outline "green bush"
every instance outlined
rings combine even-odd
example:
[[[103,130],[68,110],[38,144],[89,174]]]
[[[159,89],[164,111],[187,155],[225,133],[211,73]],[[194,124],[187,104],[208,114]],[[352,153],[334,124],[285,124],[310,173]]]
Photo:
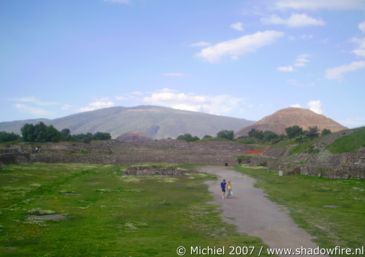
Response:
[[[294,126],[288,127],[285,129],[286,133],[289,138],[295,138],[300,136],[304,133],[302,128],[296,125]]]
[[[199,137],[195,136],[190,135],[192,134],[187,133],[182,135],[181,135],[177,137],[177,140],[182,140],[188,142],[192,142],[200,140]]]
[[[233,140],[234,138],[234,131],[230,130],[221,130],[223,131],[219,131],[217,134],[217,138],[225,139],[229,140]]]
[[[321,136],[325,136],[331,134],[331,130],[327,129],[323,129],[321,133]]]
[[[305,135],[309,138],[315,138],[319,136],[319,131],[318,127],[314,126],[316,127],[309,127],[308,131],[305,131]]]
[[[3,142],[8,142],[15,141],[20,139],[20,136],[14,133],[10,133],[2,131],[0,131],[0,143]]]

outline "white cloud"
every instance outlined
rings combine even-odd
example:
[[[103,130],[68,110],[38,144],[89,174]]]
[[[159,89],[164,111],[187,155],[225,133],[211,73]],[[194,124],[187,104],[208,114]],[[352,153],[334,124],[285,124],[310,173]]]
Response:
[[[46,106],[59,105],[59,103],[50,101],[45,101],[40,99],[36,97],[30,96],[25,96],[27,97],[23,97],[12,99],[11,100],[16,102],[19,103],[23,103],[35,105],[40,106]]]
[[[219,115],[230,114],[228,113],[239,111],[243,108],[250,108],[244,101],[243,99],[228,95],[217,95],[211,96],[205,95],[201,95],[190,93],[185,93],[170,89],[166,88],[154,92],[143,97],[143,103],[153,105],[164,106],[173,108],[178,109],[191,111],[202,112]]]
[[[318,114],[323,114],[323,112],[321,102],[320,100],[310,100],[307,104],[307,108],[312,111]],[[306,108],[299,104],[294,104],[289,107],[302,108]]]
[[[243,25],[241,22],[235,22],[237,23],[230,24],[230,28],[238,31],[242,31],[244,30]]]
[[[293,72],[294,70],[293,66],[289,65],[290,66],[281,66],[277,67],[277,71],[281,72],[290,73],[288,72]]]
[[[128,0],[104,0],[104,2],[115,4],[120,4],[127,5],[131,2]]]
[[[353,41],[356,45],[357,43],[357,48],[353,50],[353,53],[358,56],[361,57],[365,57],[365,37],[361,38],[356,38],[352,39],[352,43]]]
[[[320,100],[312,100],[307,103],[309,109],[314,112],[318,114],[322,114],[323,113],[321,104]]]
[[[37,116],[48,117],[59,111],[66,112],[64,111],[68,111],[71,109],[71,105],[63,103],[50,101],[46,101],[36,97],[32,96],[24,96],[26,97],[21,97],[17,98],[9,99],[10,101],[15,103],[14,105],[17,110],[24,113],[29,114],[33,116]]]
[[[277,0],[275,4],[276,8],[283,9],[307,10],[318,10],[323,9],[332,10],[330,9],[339,10],[363,9],[365,4],[364,0]]]
[[[358,26],[359,30],[364,33],[365,33],[365,21],[361,22]]]
[[[205,41],[197,41],[199,42],[195,42],[191,44],[190,43],[190,47],[205,47],[211,45],[209,42]]]
[[[202,58],[211,63],[215,63],[220,61],[223,58],[227,56],[233,58],[231,59],[236,59],[243,55],[252,52],[254,52],[258,49],[268,45],[273,44],[277,40],[285,34],[283,32],[275,31],[266,31],[262,32],[257,32],[253,34],[243,36],[239,38],[221,42],[216,44],[209,47],[204,48],[196,55],[201,58]]]
[[[18,110],[24,113],[29,114],[33,116],[42,117],[49,116],[50,114],[50,112],[43,108],[31,106],[31,105],[20,103],[16,103],[15,106]]]
[[[185,73],[177,72],[172,72],[168,73],[163,73],[162,75],[166,77],[168,77],[177,78],[186,76],[186,75]]]
[[[82,112],[97,110],[98,109],[106,108],[110,107],[115,106],[114,102],[107,98],[101,98],[89,103],[88,105],[83,107],[78,110]]]
[[[346,73],[353,72],[357,70],[364,69],[365,69],[365,61],[356,61],[349,64],[346,64],[341,66],[330,68],[326,70],[326,75],[325,75],[327,79],[336,80],[341,80]]]
[[[64,104],[61,106],[61,110],[66,111],[68,111],[72,109],[74,107],[72,105],[68,104]]]
[[[296,68],[300,68],[304,67],[310,62],[309,55],[305,54],[302,54],[298,56],[297,57],[294,64],[292,65],[285,66],[281,66],[277,67],[277,71],[282,72],[292,72],[296,70]]]
[[[304,67],[310,62],[309,55],[305,54],[302,54],[300,55],[296,58],[294,66],[297,67]]]
[[[326,24],[323,20],[315,18],[303,13],[299,14],[297,13],[290,15],[287,19],[281,18],[281,17],[277,15],[273,15],[269,17],[263,18],[261,19],[262,23],[266,24],[283,25],[290,27],[295,27],[316,26],[323,26]]]

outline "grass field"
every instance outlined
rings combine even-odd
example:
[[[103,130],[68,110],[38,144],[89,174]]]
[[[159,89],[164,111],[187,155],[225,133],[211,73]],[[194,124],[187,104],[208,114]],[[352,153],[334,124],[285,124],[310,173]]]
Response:
[[[222,222],[221,216],[216,206],[209,203],[211,197],[204,182],[210,177],[204,174],[195,174],[178,177],[149,176],[143,177],[121,176],[125,167],[108,165],[54,164],[8,165],[0,171],[0,256],[38,256],[65,256],[69,257],[88,256],[132,256],[137,257],[150,256],[169,257],[176,256],[176,247],[193,245],[208,246],[249,245],[262,246],[259,240],[246,236],[238,235],[233,227]],[[62,219],[47,221],[37,219],[33,217],[50,217],[42,214],[51,214]]]
[[[264,168],[255,168],[244,166],[236,169],[257,179],[257,186],[264,189],[269,198],[287,207],[295,221],[312,235],[316,237],[316,241],[322,247],[330,247],[339,246],[355,248],[365,245],[365,180],[336,180],[316,177],[302,176],[299,175],[278,177],[277,172],[268,171]]]

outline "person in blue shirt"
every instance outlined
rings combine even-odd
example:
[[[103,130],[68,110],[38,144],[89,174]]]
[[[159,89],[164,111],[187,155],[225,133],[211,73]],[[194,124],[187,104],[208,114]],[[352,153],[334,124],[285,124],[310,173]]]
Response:
[[[225,199],[226,195],[226,186],[227,184],[225,179],[224,178],[220,185],[221,187],[222,195],[222,199]]]

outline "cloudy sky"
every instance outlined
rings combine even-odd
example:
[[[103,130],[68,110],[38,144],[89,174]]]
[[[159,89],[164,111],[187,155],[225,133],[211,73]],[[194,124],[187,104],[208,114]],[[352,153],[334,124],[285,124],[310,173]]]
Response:
[[[198,0],[171,1],[165,0],[67,0],[60,1],[39,0],[0,0],[0,121],[41,117],[54,118],[78,112],[113,106],[160,105],[181,109],[238,117],[256,120],[281,108],[292,106],[308,108],[331,117],[350,127],[365,125],[365,0]]]

